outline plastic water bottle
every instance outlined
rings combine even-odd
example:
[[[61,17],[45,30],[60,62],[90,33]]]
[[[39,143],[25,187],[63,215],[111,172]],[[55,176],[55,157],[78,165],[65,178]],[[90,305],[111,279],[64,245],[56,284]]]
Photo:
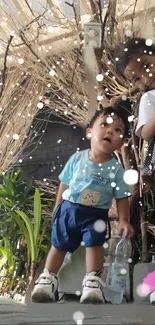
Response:
[[[106,286],[104,290],[105,299],[113,304],[121,304],[126,291],[127,287],[129,288],[129,268],[128,259],[131,255],[131,244],[130,240],[123,237],[122,237],[118,243],[115,250],[115,257],[114,262],[110,264],[109,270],[107,275]]]
[[[129,238],[125,238],[125,233],[124,231],[122,237],[116,246],[115,252],[115,256],[117,256],[127,259],[131,256],[132,250],[131,242]]]

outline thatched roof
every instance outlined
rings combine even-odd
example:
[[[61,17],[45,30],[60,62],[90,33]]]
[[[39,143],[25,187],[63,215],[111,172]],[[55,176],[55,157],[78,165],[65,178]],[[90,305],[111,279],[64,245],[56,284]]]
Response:
[[[57,1],[47,1],[46,6],[43,6],[40,16],[35,8],[34,10],[27,7],[27,1],[22,0],[14,2],[15,6],[23,4],[25,10],[20,13],[18,20],[15,12],[11,12],[4,6],[2,0],[0,15],[3,16],[3,27],[6,21],[8,25],[1,29],[1,34],[5,29],[1,50],[1,65],[3,68],[1,76],[0,107],[0,173],[6,170],[8,166],[16,161],[20,150],[27,146],[33,141],[33,137],[29,138],[29,132],[35,116],[42,110],[46,110],[62,117],[64,121],[68,121],[71,123],[86,123],[87,117],[87,109],[89,98],[85,87],[86,77],[84,69],[81,47],[83,43],[83,30],[80,23],[80,14],[78,4],[72,8],[76,19],[71,18],[66,21],[64,13],[60,12],[61,7],[57,6],[52,7],[49,5]],[[97,96],[98,88],[110,98],[121,97],[124,92],[128,94],[129,85],[116,76],[112,65],[109,58],[117,42],[125,37],[126,23],[124,25],[124,16],[129,12],[129,21],[132,21],[133,16],[138,15],[134,6],[123,7],[119,2],[120,13],[115,18],[115,24],[110,25],[114,18],[110,13],[115,11],[110,7],[111,3],[117,5],[117,1],[110,1],[108,9],[104,8],[102,13],[105,20],[104,43],[104,50],[100,61],[104,78],[102,84],[96,83],[96,98]],[[61,35],[54,35],[52,39],[49,38],[49,27],[54,26],[54,22],[48,16],[53,14],[56,20],[55,24],[57,29],[65,30],[66,38]],[[91,0],[89,5],[85,1],[81,1],[85,10],[90,12],[86,20],[89,20],[95,9],[99,19],[98,10],[95,2]],[[66,49],[56,54],[54,49],[57,43],[62,42],[67,44],[70,39],[70,46]],[[113,30],[113,42],[112,42],[108,26],[112,26]],[[143,18],[136,18],[141,22],[147,19],[147,12]],[[9,35],[10,31],[14,26],[14,31]],[[38,122],[38,133],[40,129],[40,122]],[[132,23],[131,27],[137,29]],[[132,100],[136,101],[135,95]],[[126,12],[122,13],[126,7]],[[123,26],[120,32],[120,26]],[[15,18],[17,22],[15,25]]]

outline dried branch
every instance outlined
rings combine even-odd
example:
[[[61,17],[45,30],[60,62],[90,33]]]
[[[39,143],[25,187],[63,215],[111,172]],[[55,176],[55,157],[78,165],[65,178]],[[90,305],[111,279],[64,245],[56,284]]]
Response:
[[[105,15],[104,20],[102,24],[102,36],[101,41],[102,47],[103,49],[103,44],[105,36],[105,29],[109,15],[110,15],[111,8],[111,4],[109,3],[107,10]]]
[[[134,7],[132,15],[131,24],[131,29],[133,32],[133,19],[134,21],[136,7],[138,0],[135,0]]]
[[[28,47],[30,51],[37,59],[38,60],[40,60],[39,56],[38,56],[32,48],[31,44],[26,38],[24,33],[23,32],[22,30],[20,33],[20,37],[24,44]]]
[[[114,34],[114,23],[116,23],[115,16],[116,10],[117,0],[109,0],[108,8],[107,9],[104,19],[102,26],[102,47],[103,45],[103,44],[105,36],[105,28],[107,24],[108,26],[108,21],[109,19],[110,31],[110,43],[113,38]]]
[[[74,79],[74,78],[76,71],[79,58],[79,54],[78,52],[76,59],[74,67],[72,76],[71,81],[71,87],[72,87]]]
[[[44,17],[45,13],[49,10],[46,9],[43,13],[34,18],[30,23],[26,24],[23,30],[27,30],[29,26],[30,26],[35,22],[37,22],[39,26],[39,28],[43,27],[41,26],[40,25],[38,22],[40,18]]]
[[[79,21],[81,20],[80,17],[79,11],[77,6],[78,5],[74,4],[74,2],[71,4],[67,1],[64,2],[69,6],[72,7],[74,13],[76,25],[77,29],[79,29]]]
[[[2,85],[0,93],[0,97],[1,99],[5,86],[6,77],[7,67],[7,58],[10,46],[14,36],[10,35],[10,38],[9,38],[7,46],[4,57],[4,63],[2,75]]]
[[[32,15],[35,16],[33,11],[30,5],[29,6],[29,2],[26,0],[24,0]]]
[[[96,3],[96,1],[94,2],[93,0],[89,0],[92,14],[94,21],[95,19],[98,23],[100,21],[100,17],[98,13],[97,1]]]
[[[108,36],[110,43],[113,41],[114,35],[114,29],[116,21],[115,18],[116,12],[117,0],[109,0],[110,15],[109,16],[109,26],[108,26],[110,29],[110,35],[108,35]]]
[[[99,13],[100,19],[101,25],[102,23],[102,5],[101,0],[98,1]]]

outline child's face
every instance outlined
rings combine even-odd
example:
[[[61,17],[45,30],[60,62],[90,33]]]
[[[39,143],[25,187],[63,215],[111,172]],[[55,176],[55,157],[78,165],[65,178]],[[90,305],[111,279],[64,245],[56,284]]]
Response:
[[[120,149],[123,144],[124,140],[123,138],[125,130],[124,124],[122,120],[116,115],[100,115],[94,123],[93,127],[92,128],[88,128],[86,132],[88,134],[86,135],[91,134],[91,148],[101,153],[113,153],[115,150]]]
[[[154,89],[155,89],[155,56],[153,55],[141,55],[143,56],[136,57],[130,60],[124,72],[124,76],[133,84],[138,88],[143,91],[148,91]],[[139,60],[140,58],[140,62]]]

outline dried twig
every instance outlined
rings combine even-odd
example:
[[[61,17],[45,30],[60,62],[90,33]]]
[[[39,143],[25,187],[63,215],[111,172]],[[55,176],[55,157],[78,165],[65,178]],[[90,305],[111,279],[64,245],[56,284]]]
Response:
[[[102,37],[101,42],[103,48],[103,44],[105,36],[105,30],[108,18],[110,14],[110,10],[111,10],[110,4],[109,3],[108,8],[105,15],[104,20],[102,24]]]
[[[2,75],[2,85],[0,93],[0,97],[1,99],[5,86],[6,77],[7,67],[7,58],[10,46],[14,36],[10,35],[10,36],[7,46],[6,51],[4,57],[4,63]]]
[[[78,30],[79,28],[79,26],[80,16],[78,12],[77,6],[75,6],[74,2],[71,4],[67,1],[64,2],[69,6],[72,7],[74,13],[76,25],[77,27]]]
[[[41,28],[42,27],[38,22],[40,18],[44,17],[45,13],[49,10],[46,9],[43,13],[34,18],[31,22],[25,25],[24,30],[27,30],[29,27],[30,26],[35,22],[37,22],[39,26],[37,27]]]
[[[98,23],[100,21],[100,17],[98,13],[98,8],[96,0],[95,1],[93,0],[89,0],[92,14],[94,21],[95,19]]]
[[[102,5],[101,0],[98,1],[99,13],[100,19],[101,25],[102,23]]]
[[[137,3],[138,0],[135,0],[134,7],[132,15],[131,24],[131,29],[133,32],[133,21],[135,16],[135,12]]]

